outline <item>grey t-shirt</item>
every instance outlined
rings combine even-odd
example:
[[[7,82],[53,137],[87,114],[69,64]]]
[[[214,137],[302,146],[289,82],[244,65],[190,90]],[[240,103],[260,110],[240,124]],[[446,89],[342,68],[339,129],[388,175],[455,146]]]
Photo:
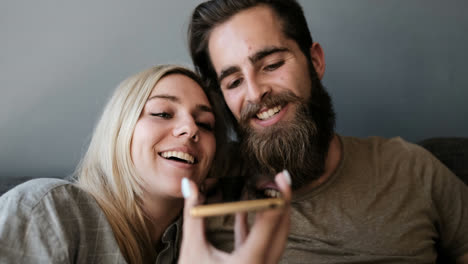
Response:
[[[406,142],[400,138],[386,139],[375,137],[364,139],[349,137],[341,137],[343,156],[337,169],[327,182],[305,194],[293,197],[291,229],[281,263],[435,263],[438,248],[454,259],[468,252],[468,187],[427,151],[416,145]],[[232,249],[232,218],[214,218],[209,222],[209,239],[222,249],[228,250]]]
[[[104,213],[91,195],[67,181],[55,179],[38,179],[21,184],[0,197],[0,263],[118,263],[127,263],[121,253],[110,225]],[[177,248],[181,225],[181,219],[167,228],[162,238],[165,247],[158,255],[156,263],[175,263],[177,259]]]

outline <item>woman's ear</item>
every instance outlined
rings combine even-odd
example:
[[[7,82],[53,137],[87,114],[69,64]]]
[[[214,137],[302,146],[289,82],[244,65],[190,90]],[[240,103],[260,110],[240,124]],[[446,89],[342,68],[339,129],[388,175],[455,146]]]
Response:
[[[314,42],[311,47],[310,50],[310,54],[312,62],[313,65],[319,79],[322,80],[323,77],[325,72],[325,62],[324,53],[322,48],[320,44],[316,42]]]

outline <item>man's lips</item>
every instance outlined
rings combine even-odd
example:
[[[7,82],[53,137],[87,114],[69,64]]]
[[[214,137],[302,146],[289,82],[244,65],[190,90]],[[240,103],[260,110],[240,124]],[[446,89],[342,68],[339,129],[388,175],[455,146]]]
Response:
[[[277,114],[282,108],[282,106],[280,105],[274,107],[266,109],[262,109],[259,113],[256,114],[256,117],[261,120],[266,120]]]
[[[291,90],[287,90],[274,94],[270,94],[266,96],[259,102],[248,102],[244,105],[243,105],[238,117],[239,123],[243,128],[248,128],[251,124],[252,120],[259,124],[265,126],[272,125],[269,123],[277,123],[273,119],[277,118],[280,115],[285,112],[287,107],[292,104],[299,103],[303,101],[300,97],[296,96]]]
[[[287,104],[283,106],[279,105],[268,109],[265,109],[258,113],[256,115],[253,119],[254,123],[259,125],[263,127],[271,126],[271,125],[275,124],[281,120],[284,116],[289,108],[289,104]]]

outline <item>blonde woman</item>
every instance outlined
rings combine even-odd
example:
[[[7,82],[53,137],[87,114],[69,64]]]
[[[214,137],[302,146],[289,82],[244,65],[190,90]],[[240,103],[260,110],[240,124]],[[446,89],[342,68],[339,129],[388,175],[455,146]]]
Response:
[[[245,218],[238,222],[237,250],[229,254],[217,251],[205,239],[202,219],[191,219],[186,210],[202,201],[197,187],[202,184],[212,165],[216,151],[216,133],[221,134],[216,122],[214,110],[196,75],[183,67],[165,65],[151,68],[129,78],[121,83],[106,106],[96,127],[88,149],[76,172],[76,181],[72,183],[64,180],[38,179],[22,184],[0,197],[0,263],[176,263],[180,253],[180,263],[238,263],[247,261],[256,263],[277,261],[286,241],[289,217],[287,209],[260,213],[248,237],[246,230]],[[277,180],[285,198],[290,200],[290,192],[287,175],[279,174]],[[182,213],[185,195],[186,203],[184,237],[182,242]],[[280,230],[273,240],[273,230]],[[273,250],[274,254],[266,253]]]

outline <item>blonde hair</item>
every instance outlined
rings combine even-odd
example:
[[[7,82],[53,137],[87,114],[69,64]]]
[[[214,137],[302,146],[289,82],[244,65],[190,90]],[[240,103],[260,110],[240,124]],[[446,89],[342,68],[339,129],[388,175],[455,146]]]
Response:
[[[75,173],[78,185],[94,197],[104,212],[111,226],[121,251],[127,262],[132,263],[154,262],[156,254],[149,231],[148,220],[142,208],[143,180],[136,172],[130,155],[131,141],[135,126],[146,102],[157,82],[165,76],[177,73],[185,75],[200,84],[198,77],[191,71],[183,67],[174,65],[162,65],[153,67],[130,77],[122,82],[115,91],[105,107],[100,119],[97,124],[87,151],[80,163]]]

